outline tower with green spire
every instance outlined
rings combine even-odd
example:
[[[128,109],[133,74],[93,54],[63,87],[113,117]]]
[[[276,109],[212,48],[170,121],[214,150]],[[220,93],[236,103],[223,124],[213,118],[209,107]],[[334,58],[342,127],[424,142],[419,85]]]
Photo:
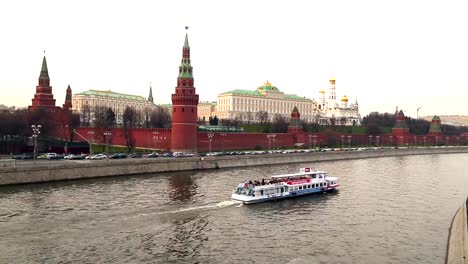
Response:
[[[298,110],[297,106],[294,106],[291,116],[288,128],[288,133],[298,133],[303,132],[303,130],[300,118],[300,114]]]
[[[175,92],[172,96],[172,113],[171,150],[175,152],[183,152],[196,153],[198,140],[197,109],[199,100],[199,96],[196,92],[194,85],[193,73],[190,58],[190,48],[188,40],[188,34],[186,33],[184,45],[183,46],[181,63],[179,67],[179,72]]]
[[[53,97],[52,91],[52,87],[50,85],[50,79],[49,77],[47,64],[45,55],[44,55],[41,69],[40,74],[38,81],[38,86],[36,86],[36,92],[33,99],[32,100],[32,106],[33,108],[40,107],[44,106],[51,107],[55,106],[55,100]]]
[[[441,120],[439,116],[435,115],[432,120],[431,123],[429,130],[429,135],[434,136],[438,136],[442,135],[441,124]]]

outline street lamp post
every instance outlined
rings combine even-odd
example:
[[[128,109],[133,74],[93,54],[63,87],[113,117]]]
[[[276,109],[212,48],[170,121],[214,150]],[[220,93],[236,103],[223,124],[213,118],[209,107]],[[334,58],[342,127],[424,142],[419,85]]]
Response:
[[[372,144],[372,137],[374,136],[370,135],[369,136],[369,145],[371,148]]]
[[[110,131],[106,131],[105,130],[104,135],[106,138],[106,155],[108,160],[109,158],[109,153],[108,149],[109,145],[108,138],[109,140],[109,136],[113,135],[112,134]]]
[[[212,140],[214,136],[214,134],[211,133],[207,134],[207,135],[209,139],[209,152],[211,155],[211,145],[212,147],[211,143],[212,145]]]
[[[348,140],[348,150],[350,150],[351,137],[353,136],[349,135],[347,136]]]
[[[34,150],[33,157],[34,162],[33,162],[35,165],[37,153],[37,139],[40,133],[41,125],[33,125],[31,126],[33,135],[32,133]]]
[[[271,150],[272,140],[273,142],[273,149],[274,147],[274,137],[277,135],[272,134],[268,134],[267,137],[269,144],[269,148],[270,152]]]
[[[157,146],[158,136],[156,136],[160,133],[158,131],[154,131],[153,134],[153,139],[155,146],[155,151],[157,151]]]

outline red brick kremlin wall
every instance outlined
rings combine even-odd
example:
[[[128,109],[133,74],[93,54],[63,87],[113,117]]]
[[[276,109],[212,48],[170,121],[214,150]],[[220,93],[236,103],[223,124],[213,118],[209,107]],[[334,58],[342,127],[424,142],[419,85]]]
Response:
[[[315,133],[311,134],[303,133],[294,134],[286,133],[239,133],[217,132],[210,133],[204,132],[198,132],[198,148],[199,152],[205,152],[209,151],[210,145],[210,139],[207,134],[213,134],[211,141],[211,151],[246,150],[252,150],[256,148],[260,148],[264,150],[275,148],[292,148],[297,147],[308,148],[314,145],[314,139],[316,147],[341,147],[342,143],[345,148],[348,147],[348,139],[351,146],[384,146],[393,145],[397,146],[428,145],[457,145],[466,144],[467,138],[462,136],[415,136],[411,135],[403,136],[397,136],[390,134],[381,135],[380,137],[358,134],[335,134]],[[171,148],[171,129],[132,129],[130,134],[135,141],[134,146],[137,148],[144,148],[157,149],[161,151],[169,151]],[[106,139],[104,133],[105,129],[89,128],[80,128],[75,131],[96,144],[106,144]],[[112,134],[109,138],[109,145],[126,146],[126,142],[125,133],[123,128],[114,128],[109,130]],[[74,140],[85,141],[78,136],[74,135]]]

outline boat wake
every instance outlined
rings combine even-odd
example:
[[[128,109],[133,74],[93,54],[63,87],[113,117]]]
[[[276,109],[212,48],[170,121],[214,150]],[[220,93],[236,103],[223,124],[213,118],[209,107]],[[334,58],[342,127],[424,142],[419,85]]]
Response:
[[[144,216],[151,215],[174,214],[184,212],[196,211],[205,210],[215,209],[219,209],[231,206],[238,205],[237,207],[241,206],[243,202],[229,200],[228,201],[224,201],[213,204],[204,205],[191,207],[187,208],[179,209],[171,211],[165,211],[146,214],[143,214]]]

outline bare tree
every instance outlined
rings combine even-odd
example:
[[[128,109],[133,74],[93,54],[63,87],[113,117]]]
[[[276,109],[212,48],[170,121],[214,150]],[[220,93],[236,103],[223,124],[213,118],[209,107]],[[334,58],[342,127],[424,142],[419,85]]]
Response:
[[[247,124],[249,124],[254,120],[254,116],[252,112],[249,111],[245,113],[245,117]]]
[[[96,105],[93,110],[93,126],[96,128],[105,128],[107,125],[107,108],[104,106],[102,106]]]
[[[150,123],[151,127],[158,128],[166,128],[170,127],[171,123],[171,118],[167,110],[161,107],[157,107],[151,112]]]
[[[116,116],[114,112],[111,107],[109,107],[106,112],[106,127],[109,128],[116,127]]]
[[[272,129],[271,132],[276,133],[286,133],[288,130],[288,119],[282,115],[278,114],[275,114],[273,118],[272,125],[271,124]]]
[[[149,107],[145,107],[143,110],[144,126],[146,128],[150,128],[151,113],[152,113],[151,109]]]
[[[122,118],[123,118],[123,126],[126,142],[129,153],[134,146],[135,144],[135,139],[133,135],[133,128],[135,127],[136,119],[137,114],[135,109],[132,107],[127,106],[124,111]]]
[[[267,123],[268,121],[268,112],[260,110],[261,111],[258,111],[255,115],[256,119],[259,123],[263,125]]]
[[[86,104],[82,107],[81,112],[81,124],[86,127],[89,127],[91,122],[91,109],[89,105],[87,104]]]
[[[41,125],[41,132],[40,137],[47,137],[53,133],[55,128],[55,124],[50,112],[47,109],[43,108],[38,108],[29,113],[29,125]]]

